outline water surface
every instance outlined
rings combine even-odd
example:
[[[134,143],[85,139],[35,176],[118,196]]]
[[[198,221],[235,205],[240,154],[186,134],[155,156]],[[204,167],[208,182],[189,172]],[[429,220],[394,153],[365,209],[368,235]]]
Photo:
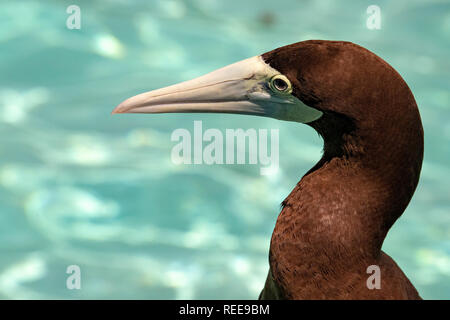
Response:
[[[341,1],[223,1],[213,0],[167,1],[76,1],[81,9],[81,30],[66,29],[68,2],[48,1],[0,1],[0,298],[163,299],[252,299],[257,297],[263,285],[268,268],[268,246],[280,204],[300,178],[320,158],[322,142],[315,132],[306,126],[257,117],[230,115],[132,115],[110,116],[111,110],[124,99],[138,93],[186,80],[231,63],[295,42],[310,39],[346,40],[355,42],[378,54],[398,70],[412,89],[421,112],[425,133],[425,159],[420,183],[413,199],[403,216],[390,231],[383,248],[397,261],[425,299],[450,299],[450,73],[450,1]],[[280,129],[280,169],[277,175],[261,176],[257,165],[176,166],[171,161],[171,132],[178,128],[193,129],[193,120],[202,120],[204,128]],[[82,290],[67,290],[65,269],[70,265],[79,265],[82,272]],[[366,28],[366,9],[371,3],[381,7],[382,25],[380,31]]]

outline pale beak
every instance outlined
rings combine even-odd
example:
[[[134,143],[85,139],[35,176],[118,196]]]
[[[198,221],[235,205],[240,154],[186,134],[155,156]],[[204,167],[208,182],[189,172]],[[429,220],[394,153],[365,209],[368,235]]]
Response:
[[[305,105],[292,94],[279,94],[271,90],[268,84],[271,78],[281,73],[267,65],[259,55],[230,65],[189,81],[137,95],[124,101],[115,108],[112,113],[202,113],[233,113],[263,116],[286,120],[302,122],[310,122],[320,117],[322,113]]]

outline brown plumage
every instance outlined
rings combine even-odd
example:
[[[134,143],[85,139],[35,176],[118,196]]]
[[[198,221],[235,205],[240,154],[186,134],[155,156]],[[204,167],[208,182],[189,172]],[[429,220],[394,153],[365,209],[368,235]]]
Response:
[[[273,233],[269,256],[270,270],[260,299],[420,299],[416,290],[395,262],[380,250],[389,229],[405,210],[417,186],[423,158],[423,131],[420,116],[413,95],[399,74],[383,60],[364,48],[348,42],[332,41],[306,41],[283,47],[220,69],[191,81],[137,95],[122,102],[112,113],[217,112],[247,114],[272,117],[276,119],[306,123],[315,129],[324,139],[324,153],[322,158],[300,181],[284,202]],[[365,271],[371,265],[378,265],[381,271],[381,289],[369,289],[366,284],[369,276]]]
[[[389,229],[403,212],[411,199],[418,182],[423,156],[423,132],[420,116],[413,95],[399,74],[383,60],[364,48],[347,42],[307,41],[274,50],[263,55],[265,61],[288,77],[293,84],[295,95],[308,105],[324,112],[324,116],[309,124],[324,138],[324,153],[322,158],[300,181],[284,202],[272,236],[269,258],[270,270],[260,299],[420,299],[415,288],[394,261],[380,249]],[[381,289],[369,290],[365,284],[369,275],[365,271],[369,265],[379,265],[381,272]]]

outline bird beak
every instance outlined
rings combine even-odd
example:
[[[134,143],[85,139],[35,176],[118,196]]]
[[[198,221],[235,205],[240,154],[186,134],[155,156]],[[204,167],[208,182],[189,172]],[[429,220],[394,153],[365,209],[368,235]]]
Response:
[[[251,58],[232,64],[192,80],[137,95],[124,101],[113,110],[112,114],[123,113],[229,113],[255,115],[270,117],[282,120],[296,121],[306,123],[321,117],[321,112],[305,105],[292,94],[292,89],[285,92],[278,92],[269,86],[272,77],[282,75],[276,70],[272,68],[259,56]]]

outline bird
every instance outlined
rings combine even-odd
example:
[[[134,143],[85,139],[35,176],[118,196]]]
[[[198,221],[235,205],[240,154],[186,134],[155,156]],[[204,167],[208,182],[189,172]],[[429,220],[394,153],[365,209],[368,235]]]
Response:
[[[340,300],[366,299],[401,300],[422,299],[414,286],[394,260],[381,249],[389,230],[406,209],[417,187],[423,160],[424,136],[420,114],[414,97],[407,84],[396,70],[376,54],[361,46],[348,41],[308,40],[287,45],[218,69],[200,77],[167,87],[136,95],[120,103],[111,113],[225,113],[253,115],[306,124],[314,129],[323,139],[323,154],[319,161],[303,176],[283,202],[271,238],[269,252],[269,269],[265,284],[258,298],[262,300],[315,300],[319,299]],[[379,269],[379,285],[375,287],[369,285],[370,267]]]

